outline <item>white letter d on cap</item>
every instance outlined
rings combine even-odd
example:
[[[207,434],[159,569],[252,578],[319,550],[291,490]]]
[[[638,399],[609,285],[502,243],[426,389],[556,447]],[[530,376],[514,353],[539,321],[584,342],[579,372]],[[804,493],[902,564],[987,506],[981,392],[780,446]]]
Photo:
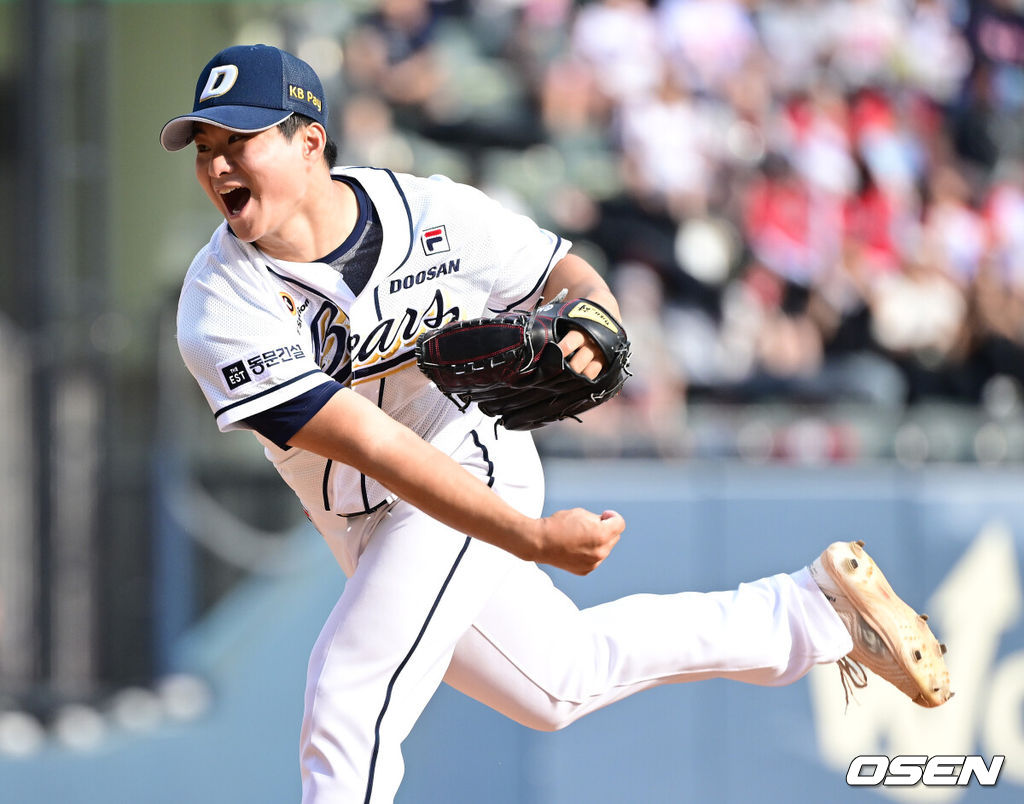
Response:
[[[200,102],[225,94],[232,88],[238,77],[238,68],[234,65],[223,65],[212,69],[207,82],[200,96]]]

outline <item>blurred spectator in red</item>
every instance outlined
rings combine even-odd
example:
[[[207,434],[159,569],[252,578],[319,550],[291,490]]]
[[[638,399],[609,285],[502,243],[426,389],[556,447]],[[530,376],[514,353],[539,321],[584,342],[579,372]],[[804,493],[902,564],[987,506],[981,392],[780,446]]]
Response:
[[[817,82],[805,92],[793,97],[785,107],[783,147],[805,184],[814,192],[816,203],[834,203],[853,192],[857,180],[855,163],[852,157],[849,126],[849,108],[845,97],[840,91],[824,82]]]
[[[744,230],[755,258],[766,267],[788,281],[807,286],[822,272],[826,258],[817,247],[815,234],[818,226],[830,226],[836,231],[835,221],[821,221],[818,217],[820,210],[815,208],[811,190],[801,175],[796,172],[786,157],[773,153],[767,157],[759,173],[749,185],[744,202]]]
[[[908,97],[902,109],[891,94],[880,88],[872,87],[857,92],[850,103],[850,137],[854,153],[869,172],[871,180],[891,202],[905,208],[913,207],[916,215],[918,205],[918,187],[931,159],[937,158],[934,145],[937,125],[929,114],[931,106]]]
[[[898,270],[902,259],[902,245],[908,241],[910,222],[902,219],[903,211],[896,198],[883,190],[873,178],[866,167],[862,166],[861,173],[862,179],[859,191],[848,199],[845,205],[842,230],[843,239],[842,262],[847,272],[860,288],[867,288],[876,277]]]

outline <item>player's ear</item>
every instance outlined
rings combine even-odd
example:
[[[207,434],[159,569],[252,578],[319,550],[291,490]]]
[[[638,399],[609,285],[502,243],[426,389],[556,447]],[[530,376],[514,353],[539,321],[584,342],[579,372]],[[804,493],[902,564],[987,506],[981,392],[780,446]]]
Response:
[[[323,126],[320,123],[312,122],[304,128],[302,134],[303,155],[308,158],[315,159],[322,159],[322,155],[327,142],[327,135]]]

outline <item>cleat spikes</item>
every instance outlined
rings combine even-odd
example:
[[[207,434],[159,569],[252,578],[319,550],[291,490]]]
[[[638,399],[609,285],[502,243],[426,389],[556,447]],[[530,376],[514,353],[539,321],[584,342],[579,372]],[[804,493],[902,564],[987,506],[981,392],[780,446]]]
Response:
[[[837,542],[828,547],[810,567],[810,573],[853,637],[853,649],[840,662],[841,676],[844,662],[847,666],[862,666],[892,684],[915,703],[924,707],[938,707],[950,698],[949,675],[943,659],[945,647],[936,640],[927,623],[927,614],[920,614],[898,597],[873,560],[863,548],[863,542]],[[849,691],[844,678],[844,690]]]

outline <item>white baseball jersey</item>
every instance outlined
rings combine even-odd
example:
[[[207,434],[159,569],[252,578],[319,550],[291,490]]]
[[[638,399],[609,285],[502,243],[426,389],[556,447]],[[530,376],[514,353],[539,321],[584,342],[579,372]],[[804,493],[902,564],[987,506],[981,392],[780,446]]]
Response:
[[[413,348],[419,333],[451,321],[534,305],[550,270],[568,251],[571,243],[542,229],[526,217],[508,211],[476,189],[438,177],[424,179],[373,168],[349,168],[332,171],[357,181],[366,191],[378,213],[384,236],[378,263],[365,288],[356,296],[338,271],[323,263],[296,263],[273,259],[233,236],[225,222],[195,259],[185,279],[178,311],[178,341],[184,360],[205,394],[221,430],[245,428],[244,420],[333,379],[363,394],[394,418],[450,454],[467,430],[465,416],[416,369]],[[299,497],[314,522],[323,522],[325,514],[349,516],[370,512],[389,499],[389,491],[352,468],[299,449],[283,449],[259,436],[267,456]]]

